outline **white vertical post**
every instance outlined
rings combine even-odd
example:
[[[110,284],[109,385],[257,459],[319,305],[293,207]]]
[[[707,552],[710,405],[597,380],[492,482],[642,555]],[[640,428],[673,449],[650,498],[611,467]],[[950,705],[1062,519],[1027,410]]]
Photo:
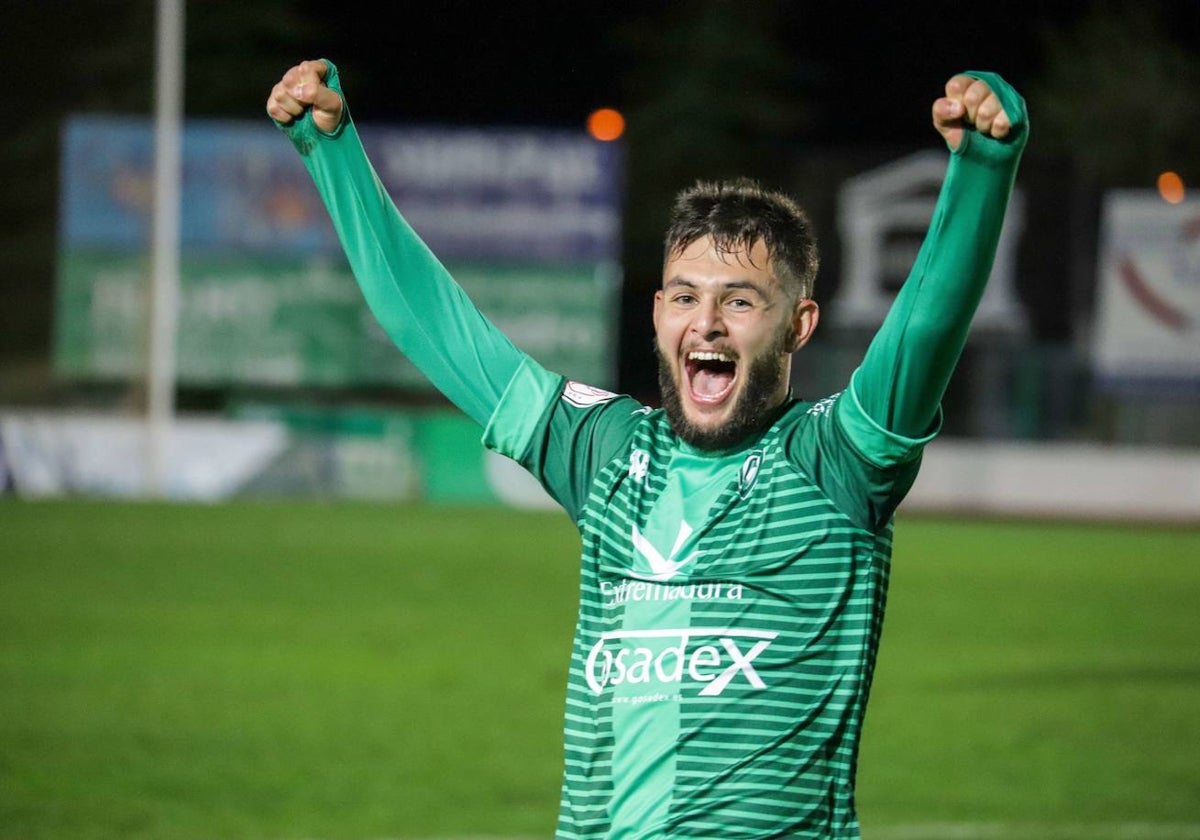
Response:
[[[176,342],[178,321],[181,170],[184,46],[184,0],[158,0],[156,36],[155,145],[155,184],[151,255],[152,266],[147,376],[147,460],[146,491],[149,496],[163,497],[167,490],[167,460],[175,410]]]

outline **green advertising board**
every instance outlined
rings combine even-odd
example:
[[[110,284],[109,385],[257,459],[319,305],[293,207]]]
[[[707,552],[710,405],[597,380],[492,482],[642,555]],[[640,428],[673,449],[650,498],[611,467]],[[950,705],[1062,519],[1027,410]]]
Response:
[[[178,382],[202,386],[245,384],[280,387],[366,385],[426,388],[427,381],[395,348],[370,313],[346,264],[325,257],[291,261],[275,257],[201,258],[185,255],[182,263],[178,339]],[[546,366],[581,381],[604,386],[613,382],[611,340],[619,279],[613,266],[486,265],[467,263],[447,266],[471,298],[516,344]],[[64,375],[83,378],[134,378],[145,369],[148,259],[75,250],[65,253],[60,263],[56,343],[57,367]]]

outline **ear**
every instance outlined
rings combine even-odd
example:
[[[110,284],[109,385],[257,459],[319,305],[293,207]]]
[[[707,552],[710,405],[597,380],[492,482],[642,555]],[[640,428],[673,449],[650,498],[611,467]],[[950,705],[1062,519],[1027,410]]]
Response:
[[[797,302],[793,311],[791,336],[787,348],[788,353],[795,352],[804,346],[811,337],[816,328],[819,318],[819,307],[815,300],[804,298]]]
[[[655,292],[653,307],[653,323],[656,334],[658,329],[660,315],[663,299],[663,291],[660,289]]]

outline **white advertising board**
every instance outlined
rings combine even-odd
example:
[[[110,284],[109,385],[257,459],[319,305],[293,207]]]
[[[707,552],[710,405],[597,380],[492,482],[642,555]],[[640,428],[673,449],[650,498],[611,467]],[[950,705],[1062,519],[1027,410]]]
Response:
[[[1098,264],[1099,281],[1095,325],[1092,344],[1093,362],[1099,384],[1109,390],[1153,390],[1183,394],[1200,394],[1200,198],[1169,205],[1153,191],[1112,191],[1105,197]]]

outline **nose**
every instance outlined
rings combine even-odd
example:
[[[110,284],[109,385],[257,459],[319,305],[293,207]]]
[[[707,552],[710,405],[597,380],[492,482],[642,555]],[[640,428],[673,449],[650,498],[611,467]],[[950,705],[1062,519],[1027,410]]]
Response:
[[[701,299],[700,304],[697,309],[691,327],[692,331],[701,336],[704,340],[709,341],[726,334],[726,330],[722,316],[721,308],[717,300],[709,298]]]

